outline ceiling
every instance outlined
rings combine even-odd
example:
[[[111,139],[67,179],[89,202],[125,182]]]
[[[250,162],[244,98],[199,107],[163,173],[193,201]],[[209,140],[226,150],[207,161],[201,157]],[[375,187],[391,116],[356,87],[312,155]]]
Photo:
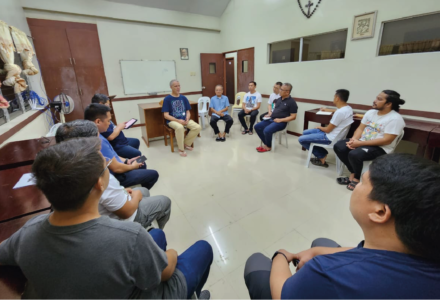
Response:
[[[108,1],[120,3],[129,4],[147,7],[154,8],[177,11],[183,12],[203,15],[208,16],[221,17],[226,8],[230,1],[231,0],[106,0]]]

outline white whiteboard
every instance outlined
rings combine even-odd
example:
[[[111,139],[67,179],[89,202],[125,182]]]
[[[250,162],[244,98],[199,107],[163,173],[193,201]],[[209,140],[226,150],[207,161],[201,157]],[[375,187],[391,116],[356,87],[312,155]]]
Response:
[[[126,95],[135,94],[140,94],[166,92],[171,91],[169,84],[171,80],[176,79],[176,72],[175,61],[158,61],[140,60],[138,61],[122,60],[120,62],[124,91]]]

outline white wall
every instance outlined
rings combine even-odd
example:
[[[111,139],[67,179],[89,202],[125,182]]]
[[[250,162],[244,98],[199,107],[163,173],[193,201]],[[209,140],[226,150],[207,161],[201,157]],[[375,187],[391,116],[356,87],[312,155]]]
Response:
[[[22,8],[20,5],[19,1],[13,0],[0,0],[0,19],[10,25],[14,26],[23,31],[30,36],[29,28]],[[41,115],[17,133],[0,145],[0,147],[8,142],[40,137],[48,132],[48,124],[43,114]],[[31,88],[39,95],[45,97],[44,85],[40,83],[41,77],[41,73],[33,76],[28,76]],[[14,119],[9,123],[0,126],[0,135],[6,132],[23,120],[35,113],[35,111],[29,111],[22,115],[21,115]],[[39,71],[39,67],[36,59],[34,56],[33,63]]]
[[[302,98],[325,100],[331,101],[337,88],[348,88],[351,92],[350,102],[369,105],[382,89],[395,89],[408,102],[402,108],[409,109],[440,112],[439,86],[440,52],[377,57],[380,28],[383,21],[436,11],[440,11],[440,0],[424,0],[422,5],[420,0],[344,0],[322,1],[314,15],[309,20],[303,15],[296,1],[286,0],[232,0],[221,19],[222,51],[255,47],[255,80],[258,84],[258,92],[270,95],[273,82],[280,80],[293,83],[293,95]],[[274,42],[343,29],[348,27],[348,36],[345,59],[335,60],[285,63],[281,64],[268,64],[268,44]],[[357,14],[378,10],[378,16],[374,38],[355,41],[351,41],[353,18]],[[305,110],[318,107],[300,102],[298,119],[288,126],[290,131],[301,132],[303,127],[302,118]]]

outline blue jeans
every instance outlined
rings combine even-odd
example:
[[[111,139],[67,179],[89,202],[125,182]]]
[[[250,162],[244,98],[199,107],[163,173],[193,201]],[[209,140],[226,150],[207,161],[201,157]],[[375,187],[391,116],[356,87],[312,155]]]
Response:
[[[213,258],[213,253],[212,248],[208,242],[204,241],[198,241],[186,250],[185,252],[178,256],[176,268],[180,270],[185,276],[187,285],[187,299],[190,299],[192,295],[196,292],[198,298],[199,297],[202,289],[208,278]],[[161,229],[154,229],[149,232],[153,239],[162,250],[166,251],[167,244],[165,234]]]
[[[141,186],[146,188],[150,190],[158,180],[159,176],[158,172],[156,170],[146,169],[146,163],[140,169],[132,170],[125,173],[114,173],[115,178],[119,181],[122,186],[128,187],[140,184]]]
[[[272,137],[274,133],[284,130],[286,128],[287,124],[286,122],[278,123],[275,122],[271,119],[267,120],[265,120],[254,126],[255,130],[262,141],[267,147],[271,148],[272,142]]]
[[[130,159],[142,155],[142,153],[138,150],[140,145],[140,141],[138,139],[132,138],[127,138],[128,142],[128,145],[117,146],[113,148],[117,154],[122,157]]]
[[[311,142],[312,143],[314,143],[327,145],[331,144],[332,141],[329,140],[324,132],[318,129],[310,129],[304,131],[302,136],[298,140],[301,145],[308,150],[309,150]],[[324,148],[315,146],[313,149],[313,154],[316,158],[321,159],[325,157],[328,153],[328,151]]]

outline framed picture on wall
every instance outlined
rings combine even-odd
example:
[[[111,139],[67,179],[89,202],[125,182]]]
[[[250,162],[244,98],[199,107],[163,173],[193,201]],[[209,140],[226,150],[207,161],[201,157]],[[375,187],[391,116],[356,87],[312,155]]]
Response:
[[[375,26],[378,11],[374,11],[374,12],[367,13],[355,16],[354,19],[352,31],[352,39],[350,40],[356,40],[368,38],[374,38]]]
[[[189,60],[189,55],[188,48],[180,48],[180,52],[181,60]]]

